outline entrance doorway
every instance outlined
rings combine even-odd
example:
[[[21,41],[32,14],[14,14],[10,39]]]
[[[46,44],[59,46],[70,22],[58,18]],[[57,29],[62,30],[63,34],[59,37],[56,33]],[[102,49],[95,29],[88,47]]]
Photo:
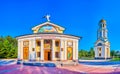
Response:
[[[45,39],[44,42],[44,60],[47,61],[52,60],[52,57],[51,59],[52,55],[52,40],[50,39]]]
[[[44,59],[45,61],[49,61],[53,59],[51,58],[52,56],[51,50],[50,49],[46,49],[45,51],[44,49]]]
[[[68,47],[67,50],[67,58],[68,60],[72,60],[73,58],[73,51],[72,47]]]
[[[48,60],[51,60],[51,52],[48,52]]]
[[[24,47],[23,50],[23,58],[24,60],[28,60],[29,58],[29,48],[28,47]]]

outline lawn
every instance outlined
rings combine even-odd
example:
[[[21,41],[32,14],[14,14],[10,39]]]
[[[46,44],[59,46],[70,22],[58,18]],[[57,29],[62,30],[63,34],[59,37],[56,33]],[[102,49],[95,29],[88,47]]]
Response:
[[[112,61],[120,61],[120,57],[116,57],[112,58],[111,62]]]
[[[82,57],[78,59],[89,60],[94,60],[94,57]]]

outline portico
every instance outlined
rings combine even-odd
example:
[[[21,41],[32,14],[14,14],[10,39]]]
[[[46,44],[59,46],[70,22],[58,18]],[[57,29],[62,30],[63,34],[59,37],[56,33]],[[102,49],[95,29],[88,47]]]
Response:
[[[18,45],[21,46],[20,48],[19,46],[18,50],[21,50],[17,52],[19,53],[18,56],[20,57],[17,57],[25,60],[33,60],[32,58],[31,59],[30,53],[35,52],[36,54],[35,53],[35,57],[34,61],[35,60],[39,60],[37,61],[42,60],[48,61],[53,60],[73,60],[77,59],[77,55],[78,57],[77,53],[79,52],[74,50],[77,49],[78,45],[78,40],[66,38],[64,36],[67,36],[65,35],[64,34],[63,38],[59,37],[60,38],[56,37],[58,38],[54,37],[53,39],[53,37],[49,38],[44,38],[44,39],[40,37],[36,37],[37,35],[29,35],[28,38],[20,39],[22,40],[18,41]],[[58,34],[58,35],[56,34],[56,36],[62,36]],[[42,34],[43,37],[46,34]],[[22,46],[23,44],[23,50],[21,47],[22,47],[21,44]],[[50,34],[53,35],[55,34]],[[30,37],[32,36],[32,38]]]

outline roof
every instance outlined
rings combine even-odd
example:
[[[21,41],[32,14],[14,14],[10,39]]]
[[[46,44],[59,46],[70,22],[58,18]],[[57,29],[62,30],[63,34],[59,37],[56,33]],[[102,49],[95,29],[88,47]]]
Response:
[[[106,20],[102,19],[101,18],[100,23],[106,23]]]
[[[30,36],[39,35],[43,34],[47,34],[50,35],[48,34],[59,35],[63,35],[67,36],[74,37],[79,39],[82,38],[82,37],[69,34],[56,33],[35,33],[33,34],[28,34],[17,36],[16,39],[20,38],[18,37]]]

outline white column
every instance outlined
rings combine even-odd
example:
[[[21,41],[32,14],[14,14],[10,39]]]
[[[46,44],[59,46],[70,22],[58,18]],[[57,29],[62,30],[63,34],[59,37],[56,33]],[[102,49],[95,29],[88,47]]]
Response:
[[[23,39],[20,43],[21,47],[21,58],[23,61]]]
[[[64,50],[64,43],[62,39],[61,38],[60,42],[60,60],[64,60],[64,53],[63,55]],[[63,51],[61,51],[62,50],[63,48]]]
[[[53,38],[52,43],[52,60],[55,60],[55,40]]]
[[[104,37],[104,34],[103,33],[104,33],[102,29],[101,33],[102,32],[102,37]]]
[[[76,60],[78,60],[78,39],[76,42]]]
[[[63,60],[67,60],[67,40],[65,40],[65,44],[64,48],[65,52],[64,51],[65,57],[64,55],[65,59]]]
[[[76,60],[77,56],[76,55],[77,48],[76,50],[77,46],[76,48],[76,43],[77,42],[73,41],[73,60]]]
[[[41,59],[43,62],[44,58],[44,40],[42,38],[41,43]]]
[[[27,60],[30,60],[31,59],[30,54],[31,56],[32,45],[32,41],[33,40],[29,39],[29,53],[28,51],[29,55],[29,59]]]
[[[39,60],[41,60],[41,39],[40,42],[40,49],[39,47],[40,55]]]
[[[36,39],[33,39],[33,40],[32,44],[34,45],[32,45],[35,50],[36,46]]]
[[[35,48],[34,49],[34,53],[35,52],[34,56],[34,60],[36,60],[36,39],[34,37],[33,43],[33,47],[31,49]]]
[[[103,44],[102,49],[102,56],[100,57],[105,58],[105,54],[106,50],[105,52],[105,46]]]
[[[95,54],[95,58],[99,57],[98,56],[98,49],[95,45],[94,50]]]
[[[18,59],[21,59],[21,42],[22,41],[18,40]]]
[[[104,52],[104,56],[105,60],[107,57],[107,47],[105,45],[104,50],[105,54]]]
[[[109,52],[109,59],[110,57],[110,45],[108,46]]]

